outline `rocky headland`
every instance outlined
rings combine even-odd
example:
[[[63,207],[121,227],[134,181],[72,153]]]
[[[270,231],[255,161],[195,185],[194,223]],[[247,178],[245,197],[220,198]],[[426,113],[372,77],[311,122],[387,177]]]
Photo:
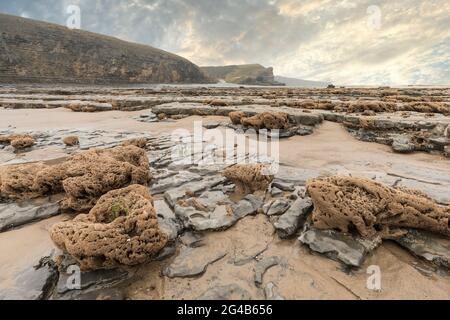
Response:
[[[8,15],[0,14],[0,83],[76,83],[80,84],[143,83],[205,83],[209,82],[198,66],[183,58],[171,53],[148,46],[124,41],[115,38],[80,30],[72,30],[62,26]]]

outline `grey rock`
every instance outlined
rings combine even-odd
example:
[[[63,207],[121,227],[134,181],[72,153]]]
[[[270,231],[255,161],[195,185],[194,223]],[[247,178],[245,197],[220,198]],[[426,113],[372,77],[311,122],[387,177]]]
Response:
[[[219,286],[215,286],[209,289],[204,293],[197,298],[197,300],[234,300],[238,301],[247,300],[251,300],[252,298],[251,294],[246,290],[242,288],[235,284],[229,284],[231,285]]]
[[[202,211],[198,210],[193,207],[185,207],[178,205],[175,206],[175,214],[182,219],[187,228],[191,228],[197,231],[216,230],[223,230],[232,226],[240,219],[248,215],[256,212],[262,205],[262,201],[258,198],[252,195],[248,195],[236,204],[230,205],[224,204],[218,205],[211,211]],[[189,203],[189,198],[186,202]]]
[[[269,209],[266,213],[268,216],[279,215],[283,214],[284,213],[289,209],[290,205],[290,201],[289,201],[285,199],[278,199],[274,201],[273,201]]]
[[[107,270],[99,270],[83,272],[80,273],[80,280],[79,287],[73,282],[74,276],[77,272],[75,266],[72,270],[69,265],[67,269],[60,271],[60,275],[56,289],[56,292],[53,298],[57,300],[76,299],[79,297],[95,291],[102,290],[114,287],[128,279],[133,275],[124,270],[117,269]]]
[[[424,231],[410,229],[406,235],[399,239],[395,240],[397,243],[411,252],[415,255],[435,264],[436,265],[450,270],[450,239],[439,235]]]
[[[286,182],[280,181],[274,181],[271,186],[282,190],[285,191],[291,192],[295,190],[295,187],[293,183]]]
[[[450,158],[450,146],[445,146],[444,149],[444,156],[448,158]]]
[[[320,230],[310,227],[303,231],[298,240],[309,247],[314,251],[324,254],[330,258],[336,260],[338,260],[349,266],[356,267],[360,267],[368,253],[375,249],[381,243],[381,239],[375,239],[374,241],[364,240],[360,238],[355,238],[338,232],[333,230]]]
[[[183,226],[181,222],[177,218],[174,212],[170,208],[164,200],[154,200],[154,205],[157,215],[159,226],[162,230],[168,237],[168,241],[172,241],[176,239],[179,233],[183,230]]]
[[[206,191],[200,195],[197,199],[198,202],[209,210],[214,210],[214,209],[219,203],[222,204],[231,204],[231,202],[226,194],[225,195],[223,191]]]
[[[277,291],[277,287],[274,283],[270,282],[264,287],[264,292],[266,300],[285,300],[285,298],[278,294]]]
[[[310,135],[314,132],[314,128],[311,126],[299,126],[296,133],[297,135],[304,136]]]
[[[414,144],[410,142],[410,138],[406,136],[402,135],[400,135],[393,138],[392,147],[394,151],[401,153],[408,153],[412,152],[416,149],[415,148]]]
[[[286,266],[286,263],[284,259],[277,256],[273,256],[271,257],[265,258],[257,263],[255,267],[254,282],[257,287],[261,286],[263,282],[263,277],[266,271],[270,268],[277,265],[281,264],[285,266]]]
[[[272,187],[270,191],[270,194],[274,197],[275,197],[279,196],[283,194],[283,191],[279,189],[276,187]]]
[[[164,193],[164,197],[172,208],[176,205],[177,201],[185,197],[186,196],[186,192],[197,193],[206,189],[208,189],[225,182],[226,178],[219,176],[211,176],[197,182],[188,183],[179,187],[168,190]]]
[[[188,247],[182,247],[182,248],[179,254],[170,265],[163,270],[163,275],[164,275],[170,278],[181,277],[191,277],[203,274],[206,270],[209,265],[221,259],[226,255],[226,251],[216,250],[211,253],[209,249],[203,250],[202,249],[207,247],[194,248]]]
[[[275,174],[273,183],[276,187],[279,182],[286,183],[290,183],[297,186],[304,186],[309,179],[315,178],[320,176],[320,171],[312,169],[307,169],[291,167],[280,165],[278,172]]]
[[[267,250],[268,246],[267,244],[263,244],[259,243],[250,247],[240,250],[235,250],[233,259],[230,259],[230,263],[232,263],[237,266],[241,266],[251,262],[252,261],[265,251]]]
[[[188,247],[196,248],[204,245],[203,238],[204,237],[200,234],[194,232],[188,231],[184,233],[180,238],[181,243]]]
[[[219,122],[214,121],[210,122],[203,124],[203,127],[207,129],[214,129],[220,126],[220,122]]]
[[[398,187],[404,187],[412,189],[416,189],[421,191],[433,199],[440,204],[446,205],[450,205],[450,193],[449,191],[450,185],[446,184],[434,183],[429,183],[411,179],[402,178],[396,185]]]
[[[176,247],[177,249],[176,242],[173,241],[168,244],[162,249],[160,251],[152,260],[153,261],[161,261],[166,259],[172,256],[176,253]]]
[[[58,280],[58,273],[57,268],[51,258],[52,257],[44,257],[38,262],[36,266],[31,266],[22,271],[14,280],[14,284],[7,288],[3,288],[0,292],[0,300],[38,300],[49,299]]]
[[[284,214],[274,223],[278,236],[283,239],[288,238],[294,235],[298,229],[304,222],[313,205],[312,201],[309,197],[303,198],[305,199],[300,198],[296,200]]]
[[[158,194],[163,193],[171,188],[177,187],[186,183],[200,180],[203,178],[199,175],[188,171],[182,171],[177,174],[157,181],[156,183],[152,185],[150,189],[152,194]]]
[[[15,227],[35,221],[44,219],[60,214],[60,200],[56,197],[49,197],[49,198],[33,200],[20,203],[10,203],[0,204],[0,231]]]
[[[232,207],[233,212],[235,216],[241,218],[247,215],[256,213],[258,209],[262,208],[263,204],[263,200],[262,198],[252,194],[248,194],[250,195],[247,195],[241,200],[236,204],[235,203]]]

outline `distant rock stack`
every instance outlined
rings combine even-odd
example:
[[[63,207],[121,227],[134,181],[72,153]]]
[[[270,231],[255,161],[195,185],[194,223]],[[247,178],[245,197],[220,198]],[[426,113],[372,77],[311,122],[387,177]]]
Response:
[[[259,64],[248,64],[246,65],[213,66],[201,67],[201,70],[209,77],[217,81],[223,80],[229,83],[248,85],[277,86],[283,86],[284,84],[276,81],[274,76],[272,67],[266,68]]]
[[[62,26],[8,15],[0,14],[0,83],[14,83],[18,82],[99,84],[118,83],[207,83],[207,79],[198,66],[185,59],[173,54],[148,46],[124,41],[111,37],[80,30],[72,30]]]

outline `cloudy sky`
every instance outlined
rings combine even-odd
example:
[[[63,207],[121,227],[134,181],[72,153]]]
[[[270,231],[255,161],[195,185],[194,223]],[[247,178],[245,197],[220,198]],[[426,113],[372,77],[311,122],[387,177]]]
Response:
[[[148,44],[180,55],[199,65],[215,65],[257,63],[274,67],[275,74],[313,80],[327,80],[339,84],[392,85],[415,84],[450,84],[450,0],[221,0],[0,0],[0,12],[66,25],[70,13],[66,13],[69,5],[79,5],[81,12],[81,29],[111,35],[125,40]]]

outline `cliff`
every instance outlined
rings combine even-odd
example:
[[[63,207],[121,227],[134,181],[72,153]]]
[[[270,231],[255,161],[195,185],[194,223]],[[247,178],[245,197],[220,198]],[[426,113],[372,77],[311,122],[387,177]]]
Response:
[[[266,68],[261,65],[257,64],[248,64],[246,65],[215,66],[200,67],[201,69],[208,77],[217,81],[223,80],[229,83],[241,84],[250,85],[284,85],[276,81],[275,80],[272,67]]]
[[[0,82],[7,83],[23,82],[66,83],[202,83],[209,82],[198,66],[179,56],[148,46],[124,41],[111,37],[80,30],[71,30],[62,26],[8,15],[0,14]]]

